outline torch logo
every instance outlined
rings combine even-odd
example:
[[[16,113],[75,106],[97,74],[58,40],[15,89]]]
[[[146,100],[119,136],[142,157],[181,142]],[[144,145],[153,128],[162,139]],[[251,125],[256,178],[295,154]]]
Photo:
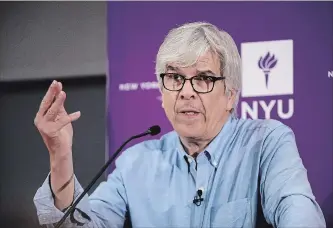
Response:
[[[268,84],[271,70],[276,66],[278,61],[275,57],[275,56],[270,54],[270,52],[269,52],[264,56],[260,57],[259,62],[258,60],[258,65],[259,67],[263,72],[265,76],[265,80],[266,88],[268,88]]]
[[[294,69],[293,62],[293,40],[274,40],[272,41],[249,42],[241,44],[242,68],[242,97],[260,97],[267,96],[290,95],[294,93],[293,89],[294,85],[293,78],[293,73]]]

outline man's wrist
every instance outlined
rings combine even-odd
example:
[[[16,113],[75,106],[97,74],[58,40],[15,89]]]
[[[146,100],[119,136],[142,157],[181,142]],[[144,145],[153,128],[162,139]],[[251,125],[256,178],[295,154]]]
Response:
[[[57,191],[55,192],[59,193],[68,186],[74,177],[74,172],[73,174],[69,180],[70,181],[68,181]],[[52,188],[51,179],[51,174],[49,174],[49,182],[48,180],[50,190],[52,195],[52,197],[55,201],[56,197],[56,196]],[[73,193],[73,198],[69,206],[68,206],[61,210],[63,212],[64,212],[72,206],[74,202],[74,195]]]

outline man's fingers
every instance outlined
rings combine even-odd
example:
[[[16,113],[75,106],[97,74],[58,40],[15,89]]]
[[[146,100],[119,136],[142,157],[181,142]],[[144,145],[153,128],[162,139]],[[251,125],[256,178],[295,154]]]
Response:
[[[57,82],[58,84],[59,92],[62,91],[63,87],[63,86],[61,82]]]
[[[79,112],[78,110],[77,112],[71,113],[69,116],[71,120],[71,122],[73,122],[80,118],[81,114],[80,110]]]
[[[65,111],[64,103],[63,103],[60,108],[58,114],[59,117],[66,116],[68,115],[66,109]]]
[[[49,107],[51,106],[57,91],[56,89],[58,85],[58,83],[54,80],[50,86],[48,90],[42,100],[40,105],[39,110],[37,115],[39,116],[43,116]]]
[[[68,124],[74,121],[75,121],[80,118],[81,114],[81,113],[82,112],[79,111],[75,112],[65,116],[63,116],[57,120],[57,124],[58,128],[57,130],[59,130]]]
[[[63,116],[68,115],[66,110],[65,109],[64,105],[65,101],[64,101],[60,107],[59,109],[58,116],[58,117],[62,117]],[[63,86],[61,82],[58,82],[60,92],[63,88]]]
[[[64,91],[61,91],[52,105],[48,110],[46,114],[45,113],[45,118],[47,121],[54,120],[55,120],[59,112],[61,107],[63,104],[66,97],[66,95]]]

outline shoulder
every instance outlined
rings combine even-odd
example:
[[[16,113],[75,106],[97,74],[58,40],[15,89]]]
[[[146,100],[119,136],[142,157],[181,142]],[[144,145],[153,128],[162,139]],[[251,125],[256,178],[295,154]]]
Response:
[[[174,130],[163,135],[157,139],[146,140],[136,144],[123,151],[116,161],[116,167],[129,167],[137,164],[141,164],[140,166],[145,163],[150,163],[155,160],[157,160],[165,156],[166,153],[169,153],[170,148],[175,148],[177,143],[178,135]]]
[[[296,146],[296,141],[294,133],[292,129],[288,126],[280,121],[271,119],[258,119],[254,120],[250,119],[236,119],[234,123],[234,139],[242,145],[251,147],[255,146],[258,150],[259,154],[265,153],[269,153],[274,152],[274,150],[282,145],[287,144],[291,145]]]
[[[242,142],[242,145],[250,145],[251,149],[256,148],[256,152],[258,157],[261,161],[269,161],[274,155],[277,159],[281,156],[290,159],[294,158],[299,156],[296,141],[295,135],[292,129],[288,126],[280,121],[271,119],[259,119],[255,120],[247,119],[240,119],[237,123],[236,131],[239,138]],[[280,161],[283,159],[278,159],[276,160]]]
[[[245,132],[252,135],[253,134],[264,139],[268,137],[280,137],[286,134],[293,134],[293,132],[291,128],[285,124],[280,121],[272,119],[237,119],[236,124],[235,122],[236,130],[236,131]]]
[[[260,119],[256,120],[240,120],[240,123],[247,132],[248,138],[255,137],[254,141],[260,145],[260,150],[258,151],[262,159],[273,156],[278,152],[280,152],[285,155],[289,157],[294,155],[298,155],[298,151],[296,143],[296,138],[294,133],[292,129],[288,126],[280,121],[271,119]]]

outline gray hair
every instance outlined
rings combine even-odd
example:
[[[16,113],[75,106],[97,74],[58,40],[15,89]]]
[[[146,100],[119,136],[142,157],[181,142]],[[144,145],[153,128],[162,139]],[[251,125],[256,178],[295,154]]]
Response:
[[[209,23],[203,22],[194,22],[185,24],[171,30],[166,36],[164,41],[161,45],[157,54],[155,72],[158,82],[161,83],[160,74],[166,72],[166,66],[171,63],[174,63],[182,67],[186,67],[194,65],[197,61],[199,57],[208,51],[218,55],[221,63],[221,74],[226,77],[225,84],[226,82],[227,94],[233,89],[236,93],[236,97],[232,112],[232,116],[237,116],[237,108],[241,87],[241,59],[236,45],[232,37],[226,32]]]

